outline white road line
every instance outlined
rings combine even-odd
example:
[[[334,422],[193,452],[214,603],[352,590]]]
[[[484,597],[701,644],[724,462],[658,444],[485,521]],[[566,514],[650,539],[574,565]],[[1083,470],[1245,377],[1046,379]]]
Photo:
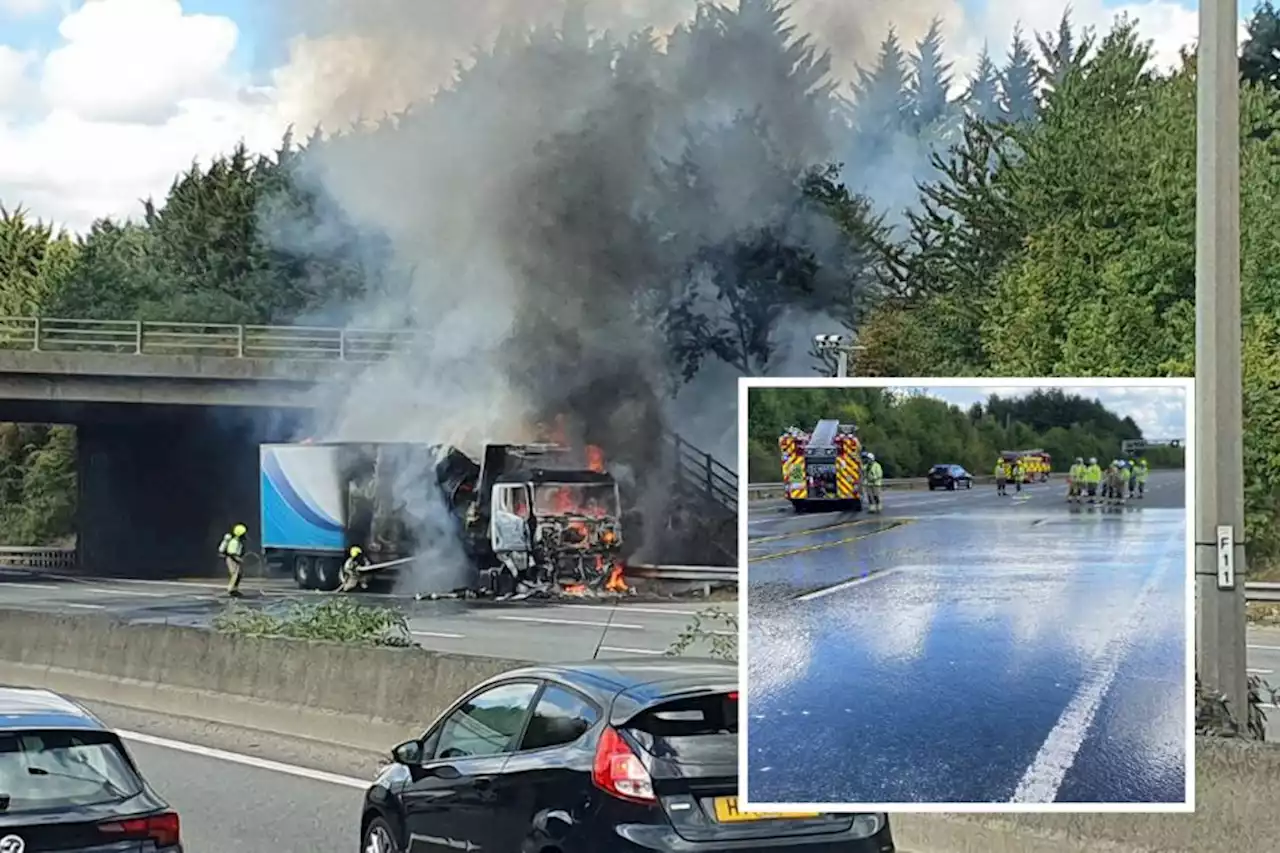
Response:
[[[697,615],[700,611],[694,610],[669,609],[657,607],[638,607],[622,604],[617,607],[628,613],[636,613],[685,617]],[[608,605],[575,604],[568,603],[557,605],[557,608],[571,608],[592,610],[596,612],[606,612],[610,609]]]
[[[39,590],[51,590],[66,589],[65,585],[43,584],[4,581],[0,580],[0,590],[7,588]]]
[[[1122,662],[1142,621],[1139,615],[1155,588],[1163,578],[1170,564],[1166,561],[1161,563],[1144,584],[1128,610],[1130,616],[1113,635],[1095,662],[1083,685],[1069,703],[1022,778],[1010,802],[1044,804],[1054,802],[1068,771],[1072,767],[1101,704],[1118,674]]]
[[[65,602],[60,605],[70,608],[94,610],[99,610],[106,609],[104,605],[69,602]]]
[[[846,581],[831,587],[817,590],[798,597],[796,601],[812,601],[868,582],[883,577],[902,571],[905,567],[896,567],[889,569]]]
[[[1280,646],[1248,644],[1246,648],[1251,649],[1270,651],[1280,651]]]
[[[371,785],[368,781],[256,757],[153,736],[129,731],[117,730],[117,735],[126,740],[203,757],[345,787],[365,790]]]
[[[416,636],[449,639],[463,639],[466,637],[463,634],[453,633],[411,630],[411,635]]]
[[[1266,675],[1273,674],[1275,670],[1266,669],[1262,669],[1248,668],[1247,673],[1253,674]]]
[[[613,622],[560,619],[535,617],[513,616],[502,615],[494,617],[499,620],[558,625],[580,625],[588,627],[619,629],[628,630],[645,630],[645,626],[633,624]]]
[[[660,650],[644,649],[624,647],[601,646],[599,650],[622,654],[645,655],[661,656],[666,654],[666,650]]]
[[[158,598],[173,597],[163,593],[151,592],[139,590],[115,589],[104,587],[89,586],[78,585],[70,588],[78,592],[88,592],[119,596],[131,596],[153,598]]]

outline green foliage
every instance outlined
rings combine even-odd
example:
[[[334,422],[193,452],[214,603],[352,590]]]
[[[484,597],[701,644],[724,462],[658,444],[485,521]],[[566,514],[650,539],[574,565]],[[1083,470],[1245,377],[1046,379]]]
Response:
[[[716,607],[709,607],[696,613],[691,621],[679,634],[666,653],[671,656],[680,656],[693,651],[705,656],[736,662],[738,655],[738,614]]]
[[[1242,79],[1248,82],[1280,89],[1280,13],[1270,0],[1265,0],[1257,5],[1247,24],[1247,37],[1242,46],[1239,63]]]
[[[857,425],[866,449],[875,453],[888,477],[921,477],[935,464],[961,464],[977,475],[989,474],[1000,451],[1039,448],[1051,453],[1056,471],[1064,471],[1075,457],[1110,459],[1119,454],[1121,441],[1143,437],[1133,420],[1120,417],[1095,400],[1067,395],[1059,390],[1038,391],[1019,398],[1005,399],[995,397],[966,411],[931,396],[899,393],[882,389],[788,389],[764,388],[749,391],[748,431],[752,482],[775,482],[780,477],[777,438],[790,426],[810,431],[819,419],[832,418]],[[1182,466],[1182,450],[1154,450],[1146,452],[1153,467]]]
[[[1280,698],[1280,692],[1256,675],[1248,677],[1248,710],[1244,720],[1230,707],[1225,694],[1204,688],[1197,674],[1195,686],[1196,709],[1195,726],[1196,734],[1219,737],[1248,737],[1260,741],[1265,741],[1267,721],[1265,707],[1275,707]]]
[[[295,603],[282,613],[232,604],[214,618],[215,630],[242,636],[268,637],[335,642],[364,645],[403,647],[414,645],[406,618],[399,609],[361,605],[345,597],[336,597],[319,604]]]

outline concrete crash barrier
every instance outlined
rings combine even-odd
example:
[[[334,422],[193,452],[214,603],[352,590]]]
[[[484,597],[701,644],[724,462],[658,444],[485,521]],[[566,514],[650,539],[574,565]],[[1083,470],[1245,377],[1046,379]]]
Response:
[[[924,815],[894,816],[894,834],[902,849],[917,853],[1078,853],[1085,850],[1112,853],[1205,853],[1209,851],[1275,850],[1280,833],[1280,816],[1275,785],[1280,776],[1280,744],[1198,737],[1196,745],[1196,810],[1194,814]]]
[[[752,501],[763,500],[776,500],[785,498],[784,483],[761,483],[747,485],[748,500]],[[890,490],[901,490],[928,489],[928,478],[904,478],[898,479],[886,478],[884,482],[884,488]],[[987,475],[974,475],[973,480],[975,486],[994,484],[995,480],[993,476]],[[1058,474],[1057,478],[1060,483],[1065,485],[1065,475]]]
[[[317,740],[380,753],[408,737],[416,737],[454,699],[480,681],[526,662],[440,653],[417,649],[374,648],[294,640],[239,637],[199,628],[129,624],[104,617],[84,617],[4,609],[0,613],[0,683],[52,689],[80,699],[140,708],[192,719]]]

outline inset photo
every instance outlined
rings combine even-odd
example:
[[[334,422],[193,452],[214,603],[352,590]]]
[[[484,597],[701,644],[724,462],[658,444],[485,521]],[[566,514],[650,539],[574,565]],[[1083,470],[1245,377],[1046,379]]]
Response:
[[[893,811],[1191,811],[1194,807],[1194,712],[1192,543],[1188,512],[1193,474],[1193,379],[781,380],[747,379],[740,387],[742,485],[740,535],[745,592],[740,596],[743,687],[742,810],[762,812]]]

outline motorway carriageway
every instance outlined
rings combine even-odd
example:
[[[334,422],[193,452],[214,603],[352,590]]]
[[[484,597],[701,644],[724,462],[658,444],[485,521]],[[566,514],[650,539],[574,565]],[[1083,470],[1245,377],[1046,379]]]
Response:
[[[737,601],[710,603],[698,600],[678,603],[622,600],[616,607],[604,602],[527,601],[511,603],[447,600],[417,602],[410,596],[356,595],[364,603],[398,607],[406,612],[414,640],[425,648],[448,652],[539,661],[559,661],[592,658],[599,643],[601,656],[663,655],[700,610],[713,606],[737,614]],[[12,569],[0,569],[0,606],[83,615],[108,615],[138,623],[163,623],[207,628],[216,614],[228,605],[224,584],[207,581],[157,581],[90,579]],[[247,606],[287,607],[293,601],[315,602],[329,593],[301,592],[286,580],[247,580],[242,585]],[[707,630],[724,630],[724,626],[707,626]]]
[[[1062,480],[1028,486],[1019,497],[998,498],[993,486],[947,492],[887,492],[885,516],[790,515],[766,503],[751,506],[748,583],[749,794],[756,803],[1069,802],[1182,802],[1185,779],[1185,597],[1187,588],[1183,475],[1157,471],[1150,480],[1147,498],[1116,511],[1068,506]]]

